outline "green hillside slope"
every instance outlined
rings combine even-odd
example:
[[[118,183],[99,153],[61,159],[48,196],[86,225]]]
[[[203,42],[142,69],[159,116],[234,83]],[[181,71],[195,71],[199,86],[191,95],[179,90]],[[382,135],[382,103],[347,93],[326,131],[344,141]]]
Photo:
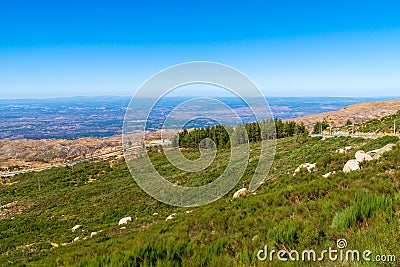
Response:
[[[266,245],[271,249],[297,250],[312,249],[320,251],[331,247],[336,248],[336,240],[342,238],[347,239],[349,249],[370,250],[375,254],[398,254],[400,250],[399,219],[400,197],[399,189],[400,177],[400,145],[384,154],[380,159],[361,163],[361,170],[345,173],[341,171],[347,160],[353,159],[356,151],[361,149],[365,151],[380,148],[389,143],[400,143],[397,137],[386,137],[373,140],[343,137],[327,138],[290,137],[277,140],[277,151],[269,180],[259,187],[256,192],[237,199],[232,199],[232,192],[215,202],[202,207],[190,208],[179,208],[166,205],[151,198],[136,185],[123,161],[110,167],[109,161],[83,163],[70,167],[18,175],[2,183],[0,190],[1,201],[3,206],[0,216],[0,265],[65,266],[277,266],[302,266],[299,262],[258,261],[256,253]],[[181,172],[170,165],[162,154],[153,149],[152,160],[157,169],[171,181],[183,185],[198,185],[210,182],[222,172],[229,160],[229,150],[223,150],[218,153],[215,161],[207,170],[200,173],[190,174]],[[251,143],[251,157],[242,182],[237,185],[236,190],[249,183],[258,162],[259,143]],[[294,171],[301,163],[316,163],[316,169],[310,173],[304,170],[293,176]],[[133,216],[133,222],[122,227],[117,222],[125,216]],[[184,154],[190,159],[200,156],[197,150],[185,149]],[[345,155],[334,152],[346,146],[353,146]],[[333,265],[328,261],[312,263],[320,266]],[[166,221],[166,216],[176,212],[175,219]],[[337,171],[327,179],[321,176],[331,171]],[[76,225],[83,225],[80,229],[73,232],[71,228]],[[98,233],[91,237],[92,232]],[[78,236],[78,241],[72,242]]]

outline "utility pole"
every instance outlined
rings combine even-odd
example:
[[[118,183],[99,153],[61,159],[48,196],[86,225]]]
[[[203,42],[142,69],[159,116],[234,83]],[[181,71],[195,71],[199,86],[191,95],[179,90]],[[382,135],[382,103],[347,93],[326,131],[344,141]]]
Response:
[[[38,191],[40,191],[40,176],[38,176]]]
[[[354,136],[355,128],[355,124],[353,123],[352,133]]]
[[[396,121],[394,121],[394,135],[396,135]]]
[[[322,122],[320,125],[320,130],[321,136],[323,134],[322,129]]]

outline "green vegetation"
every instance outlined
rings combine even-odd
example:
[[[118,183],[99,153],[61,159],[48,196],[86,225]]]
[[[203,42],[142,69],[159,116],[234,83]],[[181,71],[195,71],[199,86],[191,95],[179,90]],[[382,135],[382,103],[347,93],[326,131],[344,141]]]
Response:
[[[362,193],[364,194],[358,194],[356,195],[354,204],[350,206],[341,212],[336,214],[333,219],[332,226],[333,228],[342,229],[342,230],[353,226],[357,223],[361,223],[372,217],[375,212],[380,211],[390,215],[392,212],[393,206],[392,199],[386,196],[381,196]]]
[[[400,134],[400,109],[396,114],[379,118],[372,119],[364,122],[354,124],[354,131],[361,133],[371,133],[369,134],[378,133],[386,133],[393,134],[395,129],[396,124],[396,134]],[[346,125],[342,127],[336,127],[335,130],[339,130],[351,132],[353,128],[353,123],[349,120],[347,121],[351,123],[346,123]]]
[[[370,250],[377,254],[395,254],[399,259],[400,243],[399,229],[400,225],[400,143],[398,138],[388,137],[373,140],[357,138],[341,137],[328,138],[296,136],[278,139],[275,160],[270,173],[270,179],[260,186],[256,193],[232,200],[233,192],[242,187],[242,182],[228,195],[209,205],[193,208],[180,208],[168,206],[151,198],[136,185],[123,160],[111,167],[108,161],[90,162],[38,172],[16,175],[0,188],[2,203],[16,203],[8,208],[3,208],[0,214],[0,265],[57,266],[281,266],[290,265],[276,261],[271,263],[258,261],[256,253],[266,245],[272,249],[300,250],[309,249],[321,250],[336,247],[336,239],[341,238],[348,240],[348,249]],[[171,181],[187,185],[203,184],[219,175],[229,161],[229,149],[220,149],[216,158],[217,162],[201,173],[185,173],[174,168],[155,147],[149,152],[156,168]],[[348,159],[354,158],[355,150],[369,151],[394,142],[398,144],[393,150],[384,154],[380,159],[361,163],[361,170],[343,174],[341,170]],[[251,151],[249,163],[242,181],[250,181],[258,162],[259,142],[250,143]],[[316,163],[316,171],[292,175],[297,166],[305,162]],[[198,150],[187,148],[182,150],[187,158],[196,159],[200,154]],[[119,219],[131,215],[134,220],[123,229],[118,224]],[[335,153],[335,149],[352,146],[352,150],[346,154]],[[307,262],[302,265],[326,266],[333,264],[327,261],[318,263]],[[335,170],[336,174],[324,179],[323,174]],[[72,233],[71,228],[79,223],[82,228]],[[173,220],[165,221],[166,216],[177,213]],[[97,232],[96,236],[90,237],[90,232]],[[41,191],[37,190],[40,177]],[[298,261],[291,266],[302,266]],[[80,237],[79,241],[71,242],[76,237]]]

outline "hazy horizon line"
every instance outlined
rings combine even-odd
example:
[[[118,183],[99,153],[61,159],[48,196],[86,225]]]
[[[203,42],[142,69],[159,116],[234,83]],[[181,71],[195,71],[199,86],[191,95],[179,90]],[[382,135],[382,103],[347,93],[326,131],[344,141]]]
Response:
[[[77,95],[75,96],[64,96],[54,97],[20,98],[1,98],[0,96],[0,101],[13,100],[53,100],[63,99],[86,98],[132,98],[132,96],[124,95],[95,95],[91,96],[81,95]],[[365,96],[331,96],[309,95],[296,95],[292,96],[282,95],[274,95],[272,96],[264,95],[265,98],[388,98],[400,98],[400,95],[396,96],[397,95],[387,95]],[[237,98],[236,96],[212,95],[176,95],[171,96],[166,96],[162,98],[173,98],[200,97],[204,97],[227,98]],[[158,96],[144,96],[140,98],[146,99],[150,99],[159,98]],[[246,96],[244,97],[256,98],[260,98],[257,96]]]

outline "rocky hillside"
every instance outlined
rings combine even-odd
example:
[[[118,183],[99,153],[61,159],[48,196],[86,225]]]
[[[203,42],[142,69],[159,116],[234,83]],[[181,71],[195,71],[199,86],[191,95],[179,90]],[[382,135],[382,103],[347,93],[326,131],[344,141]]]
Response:
[[[0,171],[3,172],[36,167],[41,167],[63,162],[111,152],[121,148],[121,136],[113,136],[115,137],[101,138],[87,138],[71,139],[49,140],[0,140]]]
[[[117,151],[122,151],[122,135],[111,136],[113,137],[95,138],[91,137],[71,139],[57,139],[35,140],[26,139],[18,140],[12,140],[8,139],[0,140],[0,173],[3,173],[33,168],[38,168],[72,161],[106,154]],[[161,139],[161,132],[146,133],[146,143],[150,143]],[[163,136],[172,136],[177,132],[172,130],[170,131],[164,131]],[[136,140],[137,134],[131,136]]]
[[[302,122],[311,130],[314,125],[317,121],[321,121],[326,120],[330,125],[335,126],[340,126],[345,125],[349,119],[352,123],[359,123],[364,121],[395,114],[400,108],[400,100],[391,100],[393,101],[377,102],[370,102],[352,105],[337,111],[328,112],[317,114],[291,119],[292,120],[298,123]]]

